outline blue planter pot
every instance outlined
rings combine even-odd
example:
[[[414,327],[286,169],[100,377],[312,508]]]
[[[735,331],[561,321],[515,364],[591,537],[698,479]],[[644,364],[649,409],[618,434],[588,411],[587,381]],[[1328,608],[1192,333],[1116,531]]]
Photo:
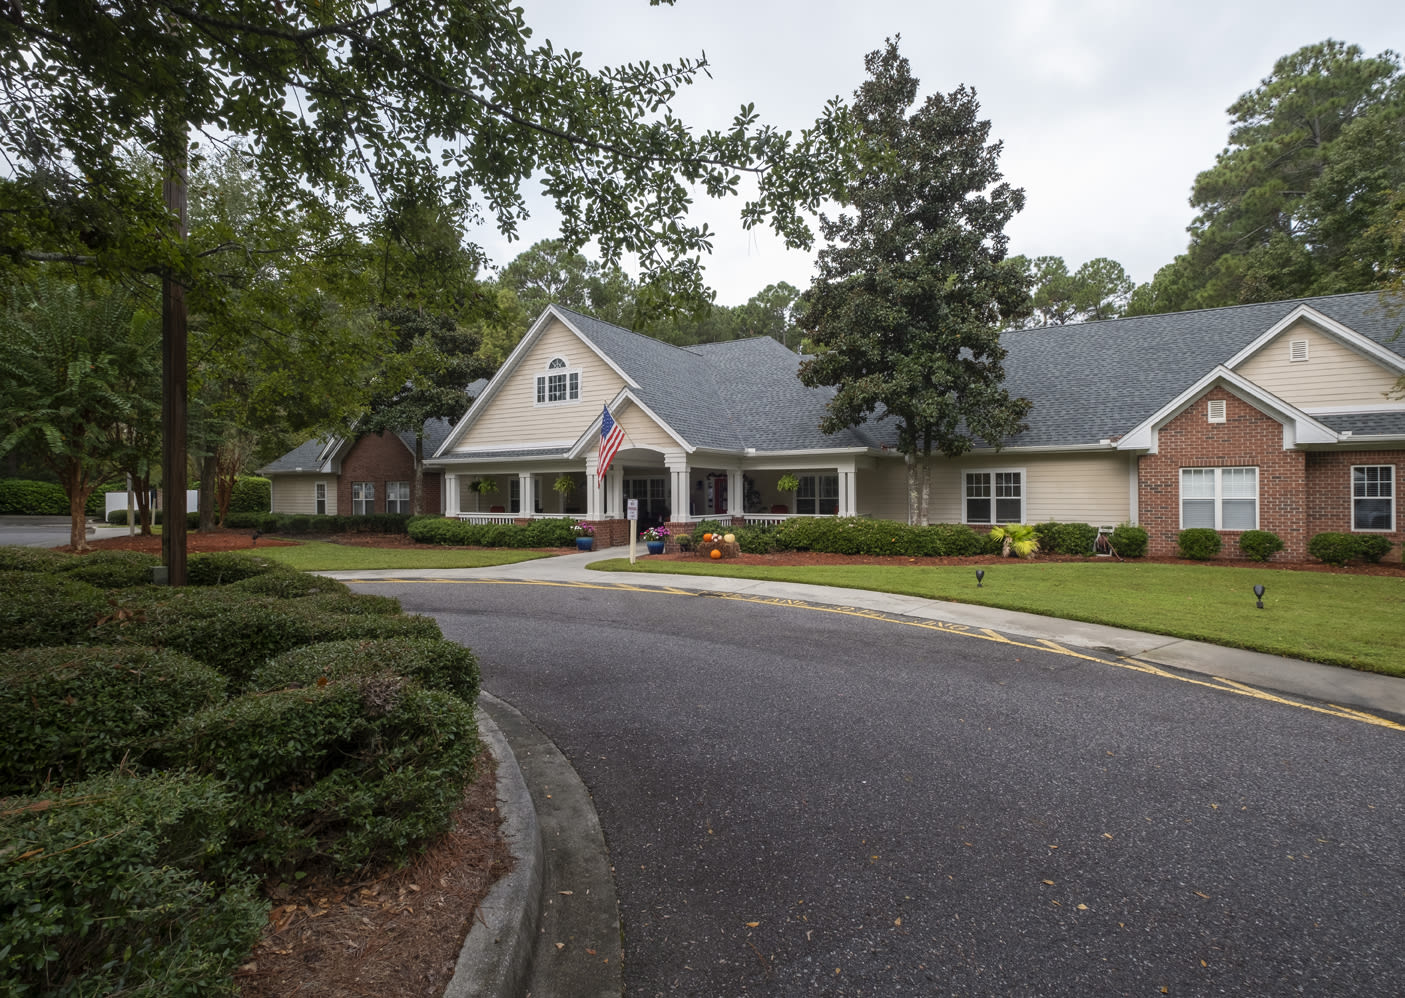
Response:
[[[665,541],[645,541],[649,554],[654,555],[661,555],[664,551]]]
[[[594,538],[590,536],[582,536],[575,539],[578,550],[583,551],[589,551],[593,550],[593,544]]]

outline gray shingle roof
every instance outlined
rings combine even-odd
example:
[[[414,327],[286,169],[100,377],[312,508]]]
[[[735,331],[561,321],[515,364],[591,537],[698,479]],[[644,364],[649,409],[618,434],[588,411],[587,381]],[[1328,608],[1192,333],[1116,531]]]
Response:
[[[287,453],[258,469],[258,474],[265,475],[271,473],[295,473],[299,471],[306,473],[316,473],[321,467],[320,456],[323,449],[329,441],[325,438],[306,441]]]
[[[1350,431],[1354,436],[1405,436],[1405,412],[1385,412],[1376,411],[1368,412],[1320,415],[1315,417],[1333,430],[1340,432]]]
[[[1405,341],[1392,338],[1401,321],[1386,315],[1375,292],[1221,308],[1007,332],[1001,338],[1008,351],[1005,384],[1012,395],[1034,399],[1028,430],[1006,443],[1027,446],[1091,443],[1118,436],[1137,426],[1215,367],[1229,359],[1301,305],[1307,305],[1404,357]]]

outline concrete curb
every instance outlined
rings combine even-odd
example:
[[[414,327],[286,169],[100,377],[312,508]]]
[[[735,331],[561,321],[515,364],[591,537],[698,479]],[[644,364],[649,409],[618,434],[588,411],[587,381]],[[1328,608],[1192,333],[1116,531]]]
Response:
[[[529,977],[544,895],[544,862],[542,836],[535,807],[514,753],[497,725],[480,706],[476,711],[481,739],[488,744],[497,762],[497,796],[503,820],[503,833],[514,862],[514,868],[497,882],[481,904],[460,953],[453,976],[444,993],[446,998],[497,998],[524,994]]]

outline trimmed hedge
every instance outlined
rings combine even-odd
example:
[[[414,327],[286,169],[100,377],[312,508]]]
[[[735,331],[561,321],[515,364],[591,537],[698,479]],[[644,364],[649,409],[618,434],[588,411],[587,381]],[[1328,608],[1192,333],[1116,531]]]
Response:
[[[261,512],[234,512],[232,509],[223,525],[232,529],[256,529],[266,533],[309,535],[328,535],[340,533],[363,533],[404,534],[408,523],[413,519],[409,514],[329,515],[292,514]]]
[[[426,516],[413,518],[408,525],[407,532],[411,539],[419,543],[460,546],[514,548],[574,547],[575,542],[574,519],[566,518],[535,519],[525,524],[477,524],[455,518]]]
[[[233,787],[242,800],[232,819],[232,837],[243,861],[261,872],[284,871],[326,861],[337,870],[348,871],[383,862],[405,860],[446,830],[472,776],[477,744],[473,706],[450,694],[420,689],[401,677],[379,673],[331,680],[324,685],[242,696],[185,720],[170,733],[168,763],[214,774]]]
[[[269,907],[242,877],[223,887],[212,881],[226,837],[234,803],[228,789],[216,780],[175,773],[138,777],[119,773],[71,785],[58,795],[6,801],[0,812],[0,839],[6,847],[0,862],[0,976],[12,996],[169,995],[233,995],[233,972],[258,939]]]
[[[152,569],[160,564],[160,559],[154,555],[131,551],[111,550],[99,550],[88,554],[72,558],[64,567],[67,577],[81,580],[101,589],[117,589],[150,584]]]
[[[1041,553],[1071,555],[1093,555],[1098,532],[1096,527],[1085,523],[1063,523],[1052,521],[1034,525],[1035,535],[1039,543]]]
[[[0,572],[11,571],[36,572],[57,572],[66,567],[73,556],[53,549],[12,546],[0,546]]]
[[[215,552],[190,555],[187,560],[187,582],[193,586],[222,586],[282,569],[278,562],[256,555],[232,552]]]
[[[1123,524],[1115,528],[1110,537],[1110,542],[1114,550],[1121,558],[1139,558],[1145,556],[1149,542],[1149,534],[1144,528]]]
[[[97,775],[129,758],[136,760],[150,737],[160,733],[186,715],[211,706],[223,699],[225,681],[216,671],[180,653],[144,648],[106,647],[53,647],[15,650],[0,654],[0,730],[6,731],[6,749],[0,756],[0,794],[34,792],[49,782],[61,783]]]
[[[127,511],[124,507],[106,514],[106,522],[110,525],[127,526]],[[192,532],[199,529],[199,515],[198,510],[186,513],[187,529]],[[151,510],[151,525],[161,525],[164,520],[164,509]],[[141,519],[139,510],[133,510],[133,523],[139,525]],[[95,515],[101,516],[103,511],[99,510]]]
[[[247,688],[250,693],[293,686],[315,686],[320,681],[381,673],[401,676],[415,681],[423,688],[450,693],[469,703],[476,703],[480,681],[478,661],[469,649],[448,640],[399,638],[375,641],[358,640],[326,642],[295,649],[274,658],[253,673]]]
[[[704,521],[696,525],[691,535],[696,545],[704,533],[733,533],[743,552],[764,553],[771,551],[810,551],[845,554],[923,556],[963,556],[998,552],[999,546],[985,535],[961,524],[937,524],[924,527],[859,517],[839,518],[791,518],[773,526],[732,527],[712,521]]]
[[[0,515],[33,515],[66,516],[70,514],[69,501],[62,487],[55,483],[18,479],[0,479]]]
[[[1189,528],[1181,531],[1178,536],[1178,549],[1181,557],[1196,560],[1207,560],[1216,556],[1221,550],[1222,541],[1218,532],[1210,528]]]
[[[1333,532],[1324,532],[1313,536],[1309,541],[1307,549],[1309,555],[1328,564],[1343,566],[1353,560],[1361,560],[1371,563],[1378,563],[1395,546],[1387,537],[1377,534],[1360,534]]]
[[[228,590],[285,599],[297,599],[314,595],[331,594],[349,595],[352,591],[345,583],[323,576],[281,567],[276,567],[269,571],[247,577],[228,584]]]
[[[40,572],[0,572],[0,649],[52,646],[83,643],[87,641],[100,620],[112,613],[108,598],[101,590],[81,580]]]
[[[1242,533],[1239,538],[1238,544],[1240,552],[1249,559],[1261,562],[1266,562],[1275,554],[1283,550],[1285,544],[1277,535],[1269,531],[1257,530],[1249,530]]]
[[[270,658],[296,647],[334,640],[402,637],[441,638],[437,622],[428,617],[392,615],[399,605],[383,597],[323,595],[294,600],[248,594],[238,598],[226,588],[192,588],[172,590],[154,586],[141,594],[139,601],[129,606],[131,617],[111,620],[97,630],[96,640],[106,643],[131,643],[177,649],[218,670],[226,678],[230,691],[244,688],[253,672]]]

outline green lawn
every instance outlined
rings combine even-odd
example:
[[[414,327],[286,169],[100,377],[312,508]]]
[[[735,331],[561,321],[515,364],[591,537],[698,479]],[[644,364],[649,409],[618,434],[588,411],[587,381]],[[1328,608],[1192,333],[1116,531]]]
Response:
[[[513,549],[458,549],[430,546],[419,548],[383,548],[336,544],[323,541],[304,541],[295,546],[257,547],[252,552],[303,571],[348,571],[382,569],[419,569],[474,568],[514,563],[552,556],[543,552]]]
[[[611,559],[591,565],[598,570],[724,576],[872,590],[976,604],[1147,631],[1405,677],[1405,578],[1229,567],[1104,562],[1080,563],[1003,562],[987,566],[983,588],[977,588],[973,569],[867,565],[787,567],[642,560],[631,567],[626,559]],[[1252,585],[1265,584],[1265,610],[1255,609]]]

